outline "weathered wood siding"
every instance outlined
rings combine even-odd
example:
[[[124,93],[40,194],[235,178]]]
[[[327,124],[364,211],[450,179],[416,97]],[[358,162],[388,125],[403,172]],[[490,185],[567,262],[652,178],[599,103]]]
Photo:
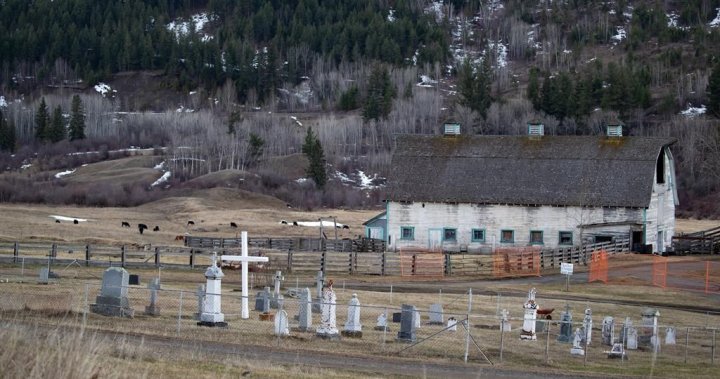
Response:
[[[457,241],[439,241],[442,249],[448,251],[491,252],[495,247],[510,246],[530,246],[530,231],[543,231],[543,247],[553,248],[559,246],[559,231],[568,231],[573,233],[573,245],[581,244],[581,225],[596,224],[624,224],[605,227],[592,227],[592,233],[629,236],[631,224],[643,224],[643,210],[636,208],[608,207],[570,207],[460,204],[414,202],[410,203],[389,202],[387,209],[389,249],[393,250],[410,247],[427,248],[431,245],[430,237],[435,238],[445,228],[457,228]],[[401,227],[414,227],[414,240],[404,240],[400,238]],[[472,229],[485,229],[485,242],[472,242]],[[501,243],[501,230],[514,230],[514,243]]]
[[[674,163],[670,154],[666,152],[662,156],[664,160],[664,165],[665,171],[659,175],[665,175],[664,183],[658,183],[657,178],[659,174],[656,169],[655,175],[653,189],[649,206],[646,212],[645,237],[646,244],[652,244],[654,252],[664,252],[668,247],[672,245],[672,237],[674,236],[675,224],[676,189],[675,176],[673,171]],[[658,235],[661,234],[662,241],[658,244]]]

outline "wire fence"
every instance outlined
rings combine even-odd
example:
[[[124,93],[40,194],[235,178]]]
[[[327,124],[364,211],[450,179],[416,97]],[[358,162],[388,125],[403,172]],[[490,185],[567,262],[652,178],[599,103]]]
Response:
[[[221,295],[214,295],[198,290],[166,286],[159,289],[148,288],[147,283],[105,290],[120,292],[123,300],[100,307],[103,288],[98,280],[71,280],[66,276],[48,285],[37,284],[35,277],[26,276],[26,280],[7,280],[0,288],[0,318],[7,320],[29,320],[73,325],[122,333],[138,333],[192,340],[261,345],[300,351],[336,352],[465,361],[491,365],[506,364],[523,366],[546,365],[581,369],[586,365],[593,369],[635,373],[658,369],[677,370],[693,367],[712,367],[716,361],[716,339],[720,325],[720,314],[661,308],[658,327],[654,329],[644,325],[640,315],[645,307],[598,302],[570,301],[538,297],[538,302],[544,312],[551,310],[549,318],[539,318],[535,321],[536,341],[520,340],[520,332],[524,325],[523,310],[524,296],[459,293],[416,294],[369,291],[336,286],[336,325],[339,333],[345,329],[353,311],[359,311],[362,334],[356,337],[342,336],[337,340],[320,339],[315,332],[321,321],[316,308],[323,308],[315,289],[310,289],[316,306],[311,315],[312,327],[309,331],[301,329],[300,314],[306,303],[297,296],[305,287],[287,286],[281,291],[282,299],[271,294],[269,313],[255,309],[258,288],[247,296],[250,306],[249,319],[241,318],[242,293],[233,291],[232,285],[225,285]],[[627,351],[627,356],[618,360],[608,359],[609,346],[602,343],[602,319],[605,315],[615,317],[613,339],[627,346],[624,330],[626,316],[633,323],[641,339],[656,330],[657,349],[646,344]],[[572,339],[562,342],[560,312],[567,307],[572,312],[571,331],[586,326],[583,321],[585,310],[592,307],[593,319],[590,342],[582,345],[585,355],[571,355]],[[226,327],[198,326],[200,310],[209,298],[220,305]],[[419,319],[412,321],[415,339],[400,338],[399,333],[408,331],[402,323],[403,304],[415,305]],[[349,305],[355,293],[361,305]],[[0,277],[9,278],[7,268],[2,268]],[[288,334],[282,332],[284,325],[278,318],[285,318]],[[387,327],[380,327],[381,318],[387,319]],[[667,335],[669,327],[674,330],[674,339]],[[308,276],[303,283],[313,282]]]

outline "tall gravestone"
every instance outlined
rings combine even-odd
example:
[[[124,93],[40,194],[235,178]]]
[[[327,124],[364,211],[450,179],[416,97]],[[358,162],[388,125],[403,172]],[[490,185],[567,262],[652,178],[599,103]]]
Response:
[[[362,326],[360,322],[360,303],[357,297],[357,294],[353,294],[351,299],[348,305],[348,314],[344,329],[342,333],[343,336],[354,338],[362,338]]]
[[[627,338],[627,333],[629,329],[629,328],[633,326],[632,320],[628,317],[626,317],[622,327],[621,330],[620,338],[622,342],[626,344]]]
[[[340,337],[336,324],[336,295],[332,288],[332,281],[328,281],[328,284],[323,288],[322,295],[320,324],[316,331],[316,336],[327,339],[339,339]]]
[[[642,313],[642,324],[638,336],[638,346],[647,349],[656,349],[659,345],[658,334],[659,336],[658,323],[658,317],[661,315],[657,309],[647,308]]]
[[[571,349],[571,355],[585,356],[584,343],[584,339],[586,335],[583,328],[576,328],[573,339],[573,345]]]
[[[415,312],[414,321],[414,325],[416,329],[422,328],[421,327],[421,316],[420,312],[416,310]]]
[[[128,283],[129,277],[128,273],[125,269],[118,267],[110,267],[104,271],[101,294],[96,297],[96,304],[91,304],[91,312],[107,316],[124,317],[132,318],[134,315],[134,311],[130,306],[128,298]]]
[[[300,308],[298,320],[299,320],[299,324],[298,331],[308,332],[312,331],[312,300],[311,293],[309,288],[306,288],[300,291]]]
[[[566,304],[565,310],[561,313],[560,328],[560,333],[557,338],[557,342],[568,343],[572,342],[573,338],[572,316],[569,305]]]
[[[590,346],[592,334],[593,321],[592,318],[592,312],[590,308],[585,309],[585,314],[583,322],[583,327],[585,331],[586,335],[585,336],[586,344]]]
[[[148,284],[148,288],[150,292],[150,304],[145,307],[145,315],[158,316],[160,313],[160,309],[158,305],[158,291],[161,289],[160,280],[159,278],[153,278]]]
[[[282,308],[282,304],[284,300],[283,295],[279,292],[281,292],[281,283],[285,279],[281,271],[277,271],[273,277],[274,283],[274,288],[270,302],[270,307],[274,309],[278,309]]]
[[[527,299],[523,307],[524,310],[523,325],[520,337],[522,341],[523,340],[535,340],[537,339],[535,330],[536,326],[537,313],[538,305],[535,301],[536,290],[537,289],[533,288],[529,291]]]
[[[634,350],[638,349],[638,333],[636,329],[632,326],[629,326],[626,330],[626,346],[628,350]]]
[[[442,304],[436,303],[431,305],[428,313],[429,319],[429,324],[438,325],[445,325],[444,316],[444,312]]]
[[[614,335],[614,318],[610,316],[606,316],[603,320],[602,327],[602,344],[609,346],[613,346],[615,342]]]
[[[509,312],[505,309],[504,308],[501,312],[501,323],[500,328],[502,332],[510,332],[512,329],[511,324],[509,318]]]
[[[449,331],[453,331],[453,332],[457,331],[457,320],[456,318],[451,316],[451,317],[448,318],[447,325],[446,329]]]
[[[224,315],[221,310],[222,290],[221,282],[224,274],[219,266],[217,266],[217,257],[213,252],[212,263],[205,272],[206,282],[206,286],[204,300],[202,304],[202,310],[197,325],[201,326],[218,327],[226,327],[227,325],[224,319]]]
[[[400,342],[406,342],[411,343],[416,341],[416,335],[415,328],[416,322],[415,320],[417,311],[415,307],[411,305],[403,304],[401,310],[401,325],[396,340]]]
[[[676,332],[674,327],[667,327],[666,329],[665,340],[665,344],[668,345],[675,345],[676,343]]]

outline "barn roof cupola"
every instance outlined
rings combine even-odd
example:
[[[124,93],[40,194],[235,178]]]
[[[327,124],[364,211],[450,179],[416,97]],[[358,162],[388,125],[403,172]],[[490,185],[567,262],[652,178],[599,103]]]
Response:
[[[607,128],[607,136],[610,137],[622,137],[623,135],[623,123],[616,119],[609,122],[608,121]]]
[[[538,120],[536,119],[535,119],[528,122],[528,135],[531,136],[543,136],[544,134],[544,124]]]
[[[458,123],[445,123],[444,126],[443,131],[443,135],[446,136],[458,136],[461,134],[460,131],[460,124]]]

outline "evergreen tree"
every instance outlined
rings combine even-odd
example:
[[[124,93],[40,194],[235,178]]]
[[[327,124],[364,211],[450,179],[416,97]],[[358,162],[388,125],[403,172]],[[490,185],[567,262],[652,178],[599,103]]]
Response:
[[[38,141],[42,141],[47,139],[47,134],[49,126],[49,116],[47,106],[44,97],[42,97],[35,118],[35,136]]]
[[[74,95],[72,99],[71,107],[71,111],[69,132],[70,140],[72,141],[86,138],[85,137],[85,116],[83,110],[82,103],[79,95]]]
[[[348,111],[353,110],[358,108],[358,96],[359,92],[357,86],[353,86],[350,88],[341,95],[339,102],[339,109],[344,111]]]
[[[302,152],[305,154],[309,161],[309,166],[306,171],[306,175],[315,181],[316,185],[322,188],[327,181],[327,175],[325,169],[325,161],[324,152],[319,140],[313,132],[311,127],[309,127],[302,148]]]
[[[251,132],[249,135],[249,143],[250,151],[249,149],[250,163],[253,164],[257,162],[257,161],[263,153],[263,148],[266,142],[261,137],[256,134]]]
[[[707,89],[707,91],[709,102],[708,109],[709,113],[714,115],[720,118],[720,63],[715,65],[715,66],[709,78]]]
[[[530,71],[528,84],[527,91],[527,97],[531,102],[535,110],[540,110],[541,106],[541,102],[540,89],[538,75],[538,69],[533,67]]]
[[[0,109],[0,150],[4,151],[15,152],[15,130],[13,125],[9,122],[5,120]]]
[[[392,101],[396,94],[395,89],[390,80],[388,72],[384,67],[376,66],[371,73],[369,80],[367,97],[363,111],[363,116],[366,121],[371,119],[378,120],[382,118],[386,118],[392,108]]]
[[[466,106],[477,112],[484,118],[488,109],[492,102],[491,91],[491,85],[492,81],[491,74],[490,59],[484,59],[482,65],[476,68],[473,67],[469,60],[465,60],[460,69],[459,76],[459,91],[461,98],[461,103]]]
[[[63,116],[61,107],[57,106],[53,112],[52,121],[48,130],[47,134],[47,138],[52,142],[58,142],[66,138],[65,124]]]

